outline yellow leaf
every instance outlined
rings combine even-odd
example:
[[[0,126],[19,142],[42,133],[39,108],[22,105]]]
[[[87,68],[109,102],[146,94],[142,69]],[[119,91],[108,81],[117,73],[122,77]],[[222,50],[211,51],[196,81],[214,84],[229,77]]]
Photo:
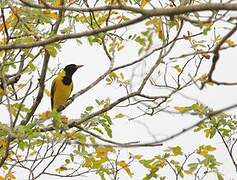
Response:
[[[142,157],[142,155],[138,155],[140,154],[136,155],[135,154],[134,159],[140,160]]]
[[[12,23],[16,18],[15,14],[11,11],[9,14],[9,15],[5,21],[7,22],[5,22],[7,29],[12,26]],[[0,31],[2,31],[4,27],[4,25],[2,22],[0,25]]]
[[[197,150],[197,154],[201,155],[205,157],[207,154],[208,156],[208,150],[200,148],[200,149]]]
[[[3,96],[4,95],[4,91],[1,87],[0,89],[0,96]]]
[[[41,13],[44,13],[42,14],[53,19],[57,19],[58,15],[57,12],[54,12],[49,10],[45,10]]]
[[[117,119],[126,117],[124,114],[120,113],[116,115],[115,115],[114,119]]]
[[[207,78],[207,74],[205,73],[199,77],[198,80],[203,81],[205,81]]]
[[[24,88],[27,84],[28,83],[21,83],[16,85],[18,86],[16,87],[20,88]]]
[[[208,138],[210,134],[211,130],[210,129],[206,129],[204,130],[205,134],[205,137]]]
[[[61,0],[55,0],[54,5],[59,6],[61,5]]]
[[[73,130],[74,131],[66,132],[65,133],[65,138],[69,139],[70,138],[75,137],[75,136],[77,133],[77,131]]]
[[[188,108],[186,107],[176,106],[175,109],[180,112],[182,113],[188,111]]]
[[[46,111],[44,112],[40,114],[39,113],[39,117],[41,120],[45,120],[51,117],[51,111]]]
[[[216,149],[217,148],[209,145],[205,147],[208,151],[215,151]]]
[[[146,6],[145,5],[151,0],[142,0],[140,6],[142,9]]]
[[[156,28],[156,32],[157,32],[160,39],[163,40],[164,40],[164,34],[163,27],[163,23],[161,18],[159,18],[158,21]]]
[[[235,46],[235,42],[233,40],[229,39],[228,39],[224,42],[227,43],[229,47],[234,47]]]
[[[37,152],[36,151],[32,151],[30,154],[30,156],[32,156],[36,155]]]
[[[10,180],[15,180],[16,178],[12,173],[8,173],[5,177],[5,179]]]
[[[60,170],[64,171],[69,169],[67,167],[63,165],[63,166],[60,167]]]
[[[96,150],[96,157],[99,158],[107,157],[108,152],[112,152],[113,150],[113,148],[108,146],[106,147],[98,147]]]
[[[211,86],[214,85],[214,83],[210,81],[208,81],[206,80],[208,80],[208,75],[205,73],[199,77],[198,80],[202,82],[203,82],[207,81],[208,86],[209,85]]]
[[[211,86],[215,85],[214,84],[213,82],[209,81],[206,83]]]
[[[3,176],[0,176],[0,180],[4,180]]]
[[[5,148],[7,144],[7,139],[5,138],[1,138],[0,141],[0,148]]]
[[[210,151],[214,151],[217,149],[215,147],[208,145],[206,146],[202,145],[202,147],[201,145],[197,151],[197,154],[204,156],[204,157],[207,156]]]
[[[69,168],[68,168],[64,165],[60,166],[60,167],[56,169],[55,168],[56,172],[61,173],[61,172],[69,170]]]
[[[157,18],[153,18],[155,19],[150,19],[147,21],[145,23],[146,26],[154,24],[158,23],[157,22]]]
[[[4,27],[4,26],[3,22],[1,25],[0,23],[0,31],[2,31]]]
[[[124,4],[125,6],[125,3],[129,0],[121,0],[117,1],[117,0],[116,1],[112,0],[105,0],[106,4],[111,5],[115,5]]]
[[[51,94],[49,90],[45,88],[44,91],[44,92],[49,98],[51,95]]]
[[[122,45],[118,47],[117,50],[117,51],[121,51],[125,46]]]
[[[53,12],[48,15],[53,19],[57,19],[58,15],[56,12]]]
[[[10,111],[14,117],[15,115],[16,117],[17,110],[18,110],[15,106],[11,105],[10,106]]]
[[[119,161],[118,160],[117,165],[123,168],[131,178],[132,174],[133,176],[133,174],[130,169],[128,164],[124,161]]]
[[[2,57],[4,55],[5,51],[0,51],[0,57]],[[1,25],[0,24],[0,26],[1,26]],[[0,31],[1,31],[1,30],[0,29]]]
[[[164,36],[163,23],[161,18],[155,18],[150,20],[149,20],[145,22],[146,27],[147,26],[150,25],[154,25],[155,27],[155,29],[160,39],[163,40],[164,38]]]
[[[92,158],[86,158],[86,159],[83,165],[85,167],[91,168],[93,166],[93,162],[96,160]]]
[[[189,35],[183,35],[183,38],[186,40],[191,41],[191,36]]]
[[[164,159],[160,159],[162,160],[159,160],[159,164],[162,168],[163,167],[166,165],[166,161]]]
[[[180,73],[181,71],[182,73],[182,70],[179,65],[175,65],[174,67],[176,70],[176,71]]]

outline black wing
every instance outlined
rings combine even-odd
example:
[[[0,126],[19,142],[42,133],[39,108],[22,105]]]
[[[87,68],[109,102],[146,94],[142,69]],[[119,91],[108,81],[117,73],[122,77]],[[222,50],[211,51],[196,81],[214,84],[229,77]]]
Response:
[[[55,86],[56,82],[56,79],[54,79],[53,83],[52,81],[51,89],[51,93],[50,91],[51,95],[51,108],[53,111],[54,99],[55,90],[56,84]]]

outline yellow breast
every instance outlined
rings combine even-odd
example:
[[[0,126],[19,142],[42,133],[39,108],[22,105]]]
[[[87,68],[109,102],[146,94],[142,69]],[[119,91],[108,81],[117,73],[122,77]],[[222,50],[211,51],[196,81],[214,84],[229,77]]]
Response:
[[[1,87],[0,89],[0,96],[3,96],[4,95],[4,91]]]
[[[70,96],[72,90],[73,84],[67,85],[63,84],[62,79],[63,81],[63,76],[59,75],[60,76],[57,76],[55,80],[54,79],[55,85],[54,100],[53,107],[56,109],[60,108],[59,107],[64,105],[67,101]]]

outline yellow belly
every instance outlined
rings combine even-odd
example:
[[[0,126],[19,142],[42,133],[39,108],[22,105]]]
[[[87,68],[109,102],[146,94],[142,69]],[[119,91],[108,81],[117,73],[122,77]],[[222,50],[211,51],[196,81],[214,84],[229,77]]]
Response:
[[[72,82],[70,85],[66,85],[62,84],[61,78],[57,78],[59,79],[56,79],[55,84],[56,82],[55,86],[54,101],[53,107],[56,109],[60,108],[59,107],[64,105],[67,101],[70,96],[72,89]]]
[[[0,89],[0,96],[3,96],[4,95],[4,91],[1,87]]]

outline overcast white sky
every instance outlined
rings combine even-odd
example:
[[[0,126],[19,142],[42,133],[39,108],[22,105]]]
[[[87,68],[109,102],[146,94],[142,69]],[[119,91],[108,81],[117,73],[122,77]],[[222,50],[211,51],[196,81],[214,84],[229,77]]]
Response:
[[[197,118],[189,118],[191,116],[167,114],[162,113],[157,116],[151,117],[143,117],[134,121],[129,121],[125,119],[115,119],[113,122],[113,139],[120,142],[134,141],[149,142],[154,140],[149,134],[144,126],[140,122],[145,123],[151,132],[156,135],[157,139],[166,137],[194,123]],[[100,75],[108,66],[108,61],[102,50],[95,46],[84,45],[78,46],[75,43],[71,42],[64,45],[58,59],[62,63],[61,67],[71,63],[86,65],[74,75],[74,93],[85,87]],[[163,147],[149,148],[123,149],[124,152],[134,152],[145,155],[144,157],[153,157],[151,156],[163,152],[159,149],[163,149],[166,147],[179,145],[179,146],[183,147],[183,151],[188,154],[194,150],[201,144],[210,144],[217,147],[216,153],[218,161],[223,162],[221,170],[225,176],[225,179],[235,178],[234,168],[230,161],[223,144],[219,138],[216,138],[209,140],[204,137],[203,133],[194,133],[190,131],[175,139],[164,143]],[[220,86],[211,86],[201,91],[195,87],[189,88],[183,91],[184,94],[197,99],[215,110],[237,103],[237,87],[235,86],[228,87]],[[113,88],[106,86],[104,82],[75,100],[63,113],[64,114],[72,118],[78,118],[83,108],[89,105],[95,105],[94,99],[99,98],[105,98],[109,96],[115,99],[123,95],[121,92],[122,90],[116,86]],[[216,69],[214,77],[219,80],[224,81],[237,82],[236,69],[237,63],[234,58],[237,56],[236,49],[233,48],[221,53],[221,57]],[[130,168],[134,173],[133,179],[140,180],[146,172],[142,166],[137,166],[136,163]],[[134,60],[134,55],[129,49],[123,52],[127,59],[117,59],[123,63],[128,60]],[[184,101],[180,96],[177,96],[174,105],[187,105],[191,104],[188,100]],[[133,117],[135,113],[140,113],[140,111],[127,108],[127,110],[121,109],[124,114]],[[49,98],[45,97],[42,110],[50,109]],[[126,173],[122,173],[121,179],[129,179]],[[168,177],[172,178],[173,174],[170,170],[169,172],[165,172]],[[208,176],[204,179],[210,179],[217,176],[213,175],[214,176]],[[92,175],[91,177],[85,177],[85,179],[95,179]],[[57,60],[52,60],[50,64],[55,64]],[[155,89],[152,93],[158,93]],[[181,48],[176,51],[180,52]],[[235,113],[235,110],[230,111]],[[50,85],[48,82],[48,89]]]
[[[120,142],[136,141],[149,142],[155,140],[149,134],[147,130],[141,123],[145,123],[148,128],[158,139],[166,137],[194,123],[196,119],[189,116],[160,113],[159,115],[152,117],[147,116],[131,121],[124,119],[117,119],[113,120],[113,140]],[[62,50],[57,58],[50,60],[50,66],[56,66],[59,60],[61,68],[70,63],[81,64],[86,65],[75,74],[73,78],[74,84],[74,93],[87,86],[108,68],[108,60],[102,49],[96,46],[91,46],[84,44],[79,46],[73,41],[69,41],[62,46]],[[209,140],[204,137],[203,133],[194,133],[190,131],[175,139],[164,143],[163,147],[123,149],[120,157],[126,157],[126,153],[130,152],[142,154],[147,158],[151,157],[160,153],[167,147],[178,145],[182,147],[184,152],[188,154],[195,150],[200,144],[210,144],[217,147],[216,154],[219,161],[223,163],[221,170],[225,176],[225,179],[235,178],[234,168],[230,161],[229,156],[226,155],[226,151],[223,144],[220,139],[216,138]],[[200,91],[195,87],[186,89],[182,93],[194,98],[215,109],[219,109],[237,103],[237,86],[230,87],[218,86],[213,86]],[[78,118],[85,107],[89,105],[95,105],[95,99],[110,97],[114,100],[123,95],[124,90],[115,85],[114,87],[108,87],[104,81],[92,89],[75,100],[68,108],[62,112],[70,118]],[[214,77],[219,80],[237,82],[236,69],[237,64],[236,60],[237,54],[235,49],[230,49],[221,53],[221,57],[216,70]],[[116,59],[122,63],[136,59],[136,51],[132,51],[133,47],[123,50],[122,58]],[[137,180],[141,179],[147,171],[140,165],[135,163],[131,166],[131,170],[134,174],[132,179]],[[111,115],[121,112],[130,117],[134,117],[141,112],[137,109],[121,108],[121,111],[112,111]],[[37,112],[43,112],[50,109],[50,98],[45,95],[43,100]],[[180,97],[180,95],[173,98],[175,106],[192,104],[191,102]],[[171,170],[163,172],[169,179],[172,179],[173,175]],[[120,180],[130,179],[126,173],[122,171]],[[90,176],[82,177],[79,179],[91,180],[97,178],[91,174]],[[217,177],[214,175],[204,178],[207,180]],[[52,82],[47,82],[47,87],[49,90]],[[17,176],[22,177],[22,172],[16,172]],[[150,89],[151,93],[157,93],[156,89]],[[38,179],[45,180],[44,175]],[[179,54],[182,48],[176,50]],[[54,176],[52,179],[61,179]],[[190,178],[183,178],[188,180]]]
[[[152,133],[159,139],[166,137],[187,127],[199,119],[190,116],[169,114],[165,113],[160,113],[153,117],[145,116],[130,122],[126,118],[113,120],[113,140],[120,142],[136,141],[149,142],[155,140],[150,135],[145,126],[140,123],[145,124]],[[101,47],[95,46],[91,46],[87,44],[79,45],[79,47],[74,40],[67,42],[63,45],[58,57],[50,60],[50,66],[56,66],[60,62],[62,69],[65,65],[73,63],[85,65],[73,76],[74,86],[74,93],[87,86],[92,82],[108,68],[109,62]],[[214,138],[210,140],[206,139],[202,133],[194,133],[190,131],[170,141],[165,142],[162,147],[144,148],[123,149],[122,157],[128,152],[132,152],[142,154],[148,158],[160,153],[166,147],[178,145],[182,147],[184,152],[188,154],[195,150],[200,144],[210,144],[218,148],[215,153],[218,160],[224,164],[221,167],[221,172],[225,175],[225,179],[236,178],[235,170],[229,158],[226,154],[226,150],[223,144],[219,138]],[[200,91],[198,88],[194,87],[185,89],[182,93],[196,99],[216,110],[237,103],[237,86],[231,86],[227,87],[221,86],[210,86]],[[78,118],[86,106],[91,105],[95,105],[95,99],[102,99],[110,97],[114,100],[124,95],[124,89],[114,85],[108,87],[104,81],[89,91],[78,98],[68,107],[62,113],[73,119]],[[236,70],[237,64],[236,58],[237,54],[236,48],[231,48],[222,52],[213,78],[223,81],[237,82]],[[116,58],[116,64],[124,64],[137,58],[136,44],[126,44],[130,47],[124,49]],[[132,179],[139,180],[145,175],[146,171],[144,168],[136,163],[130,167],[134,175]],[[111,116],[121,112],[129,117],[133,117],[140,113],[139,109],[120,108],[120,110],[112,111]],[[194,103],[179,96],[174,96],[172,104],[175,106],[188,105]],[[50,109],[50,98],[45,95],[43,100],[37,112],[43,112]],[[176,55],[181,55],[184,48],[181,44],[176,49]],[[172,179],[173,175],[171,171],[166,171],[164,175],[168,177],[167,179]],[[159,91],[155,89],[151,88],[146,91],[159,95]],[[127,174],[123,172],[120,179],[125,180],[130,179]],[[71,178],[74,179],[95,179],[94,175],[82,178]],[[129,78],[131,73],[131,69],[125,72],[125,78]],[[213,179],[215,176],[207,176],[205,180]],[[50,89],[51,81],[47,83],[47,88]],[[209,67],[210,62],[207,62],[204,69]],[[237,42],[236,33],[232,39]],[[17,176],[18,174],[21,180],[21,172],[16,172]],[[233,109],[230,113],[235,113],[237,109]],[[138,31],[133,26],[131,31]],[[45,180],[43,175],[39,180]],[[61,178],[53,177],[52,179],[63,179]],[[183,178],[188,180],[192,178],[188,178]]]

